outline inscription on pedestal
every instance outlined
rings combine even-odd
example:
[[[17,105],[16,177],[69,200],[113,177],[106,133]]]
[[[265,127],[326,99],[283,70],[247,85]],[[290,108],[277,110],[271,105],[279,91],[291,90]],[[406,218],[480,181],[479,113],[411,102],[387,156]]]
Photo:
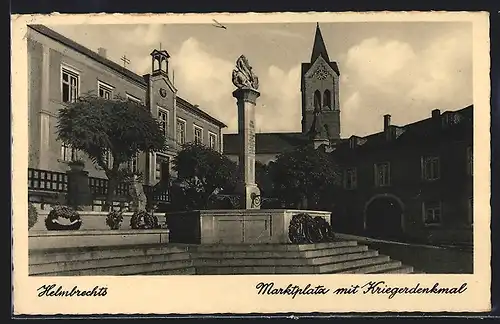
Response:
[[[255,134],[255,124],[253,120],[249,122],[249,129],[248,148],[248,153],[251,154],[255,154],[256,135]]]

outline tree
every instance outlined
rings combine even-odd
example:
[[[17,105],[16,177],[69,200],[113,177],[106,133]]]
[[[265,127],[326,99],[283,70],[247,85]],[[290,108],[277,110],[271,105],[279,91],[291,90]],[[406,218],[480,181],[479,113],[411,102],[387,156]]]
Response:
[[[270,173],[270,164],[265,164],[259,161],[255,161],[255,179],[263,197],[269,197],[273,196],[273,180]]]
[[[108,210],[114,199],[114,195],[124,170],[119,167],[129,161],[140,152],[160,151],[164,149],[165,139],[163,132],[159,124],[146,107],[118,96],[112,100],[101,98],[91,94],[87,94],[59,110],[59,118],[57,126],[57,133],[58,139],[89,156],[93,163],[103,169],[108,179],[107,197],[104,209]],[[112,158],[112,164],[106,163],[108,151]]]
[[[178,182],[184,184],[183,208],[188,209],[200,209],[207,208],[210,199],[213,194],[220,190],[230,190],[235,187],[236,179],[236,164],[220,153],[210,148],[200,144],[194,143],[188,143],[183,145],[182,150],[178,152],[176,156],[173,160],[173,169],[177,172]],[[176,198],[181,200],[181,197]]]
[[[297,208],[306,208],[317,207],[321,200],[325,198],[328,194],[332,194],[333,190],[340,184],[341,177],[341,173],[340,169],[329,154],[319,149],[315,150],[312,146],[303,146],[281,154],[277,157],[276,162],[271,165],[270,173],[274,183],[274,188],[277,196],[289,206],[293,206]]]

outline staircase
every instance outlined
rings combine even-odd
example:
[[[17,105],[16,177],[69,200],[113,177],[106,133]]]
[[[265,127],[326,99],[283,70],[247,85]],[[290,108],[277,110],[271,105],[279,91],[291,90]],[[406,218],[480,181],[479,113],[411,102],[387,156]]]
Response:
[[[336,241],[338,242],[315,244],[297,245],[202,245],[192,248],[197,250],[192,254],[196,255],[195,264],[197,274],[208,275],[214,274],[218,275],[235,274],[247,275],[254,274],[326,274],[331,273],[354,274],[383,273],[397,273],[404,274],[413,272],[413,267],[402,265],[400,261],[391,260],[388,256],[380,255],[376,250],[370,250],[364,245],[358,245],[356,241]]]
[[[241,275],[262,274],[358,274],[381,273],[405,274],[414,273],[413,267],[404,265],[399,261],[391,260],[389,256],[379,255],[378,251],[371,250],[365,245],[358,245],[357,241],[347,240],[327,243],[300,245],[285,244],[227,245],[177,245],[173,244],[157,245],[104,247],[73,249],[49,249],[30,251],[29,262],[29,274],[44,276],[78,276],[105,275],[109,276],[128,275],[222,275],[237,274]]]
[[[191,256],[187,247],[183,247],[164,245],[150,245],[132,246],[117,246],[58,249],[45,249],[30,251],[29,256],[29,275],[50,276],[109,276],[132,275],[188,275],[196,273]]]

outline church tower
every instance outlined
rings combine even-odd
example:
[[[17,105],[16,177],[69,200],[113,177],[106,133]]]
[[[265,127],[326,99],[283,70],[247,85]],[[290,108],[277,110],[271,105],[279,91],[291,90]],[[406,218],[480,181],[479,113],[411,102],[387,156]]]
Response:
[[[315,36],[312,51],[311,59],[309,63],[302,63],[301,80],[302,106],[302,132],[308,135],[315,140],[327,142],[333,140],[340,139],[340,116],[339,93],[339,78],[340,74],[338,66],[336,62],[330,60],[328,54],[319,25],[317,23]]]

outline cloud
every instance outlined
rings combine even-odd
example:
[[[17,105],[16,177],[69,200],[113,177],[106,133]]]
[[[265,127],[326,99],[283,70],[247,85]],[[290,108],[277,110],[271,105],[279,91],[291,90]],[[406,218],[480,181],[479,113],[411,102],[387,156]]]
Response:
[[[232,96],[233,88],[231,78],[231,72],[233,68],[233,63],[216,57],[210,54],[197,39],[191,37],[182,43],[180,48],[172,57],[171,62],[173,70],[175,74],[175,84],[179,91],[179,95],[194,104],[198,104],[203,109],[222,121],[229,123],[233,120],[237,113],[235,104],[235,100]]]
[[[455,32],[435,39],[422,48],[416,49],[410,43],[397,40],[384,40],[377,38],[365,39],[348,50],[341,82],[342,136],[347,137],[353,134],[362,135],[380,131],[382,126],[382,115],[391,113],[393,123],[403,125],[429,116],[432,109],[453,110],[463,108],[472,103],[472,59],[470,34]]]
[[[179,95],[194,104],[198,104],[203,109],[215,117],[225,122],[228,126],[227,132],[237,132],[237,114],[236,99],[232,97],[232,92],[235,88],[231,80],[231,73],[235,63],[221,59],[209,53],[209,48],[195,38],[191,37],[182,44],[178,52],[172,55],[172,65],[175,71],[175,84],[179,91]],[[253,68],[259,77],[261,97],[257,100],[256,113],[256,130],[263,132],[292,131],[300,127],[300,66],[294,67],[287,72],[275,66],[271,66],[265,71],[259,71],[258,67]]]

